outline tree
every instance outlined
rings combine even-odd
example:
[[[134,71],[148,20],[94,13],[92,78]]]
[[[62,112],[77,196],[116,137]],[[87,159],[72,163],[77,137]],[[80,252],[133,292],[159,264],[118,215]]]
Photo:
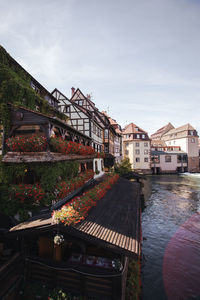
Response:
[[[114,165],[114,171],[120,175],[121,176],[132,171],[133,171],[131,165],[129,158],[125,158],[121,161],[120,165],[119,163]]]

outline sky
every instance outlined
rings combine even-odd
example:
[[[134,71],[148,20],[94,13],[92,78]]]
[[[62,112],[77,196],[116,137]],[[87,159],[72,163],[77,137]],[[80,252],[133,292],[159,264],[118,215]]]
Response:
[[[0,43],[14,59],[18,61],[24,68],[50,92],[56,87],[69,98],[71,97],[71,87],[80,88],[84,94],[92,94],[92,99],[100,110],[105,110],[123,127],[132,122],[151,134],[161,127],[170,122],[176,127],[189,123],[197,129],[200,135],[200,0],[32,0],[0,0]]]

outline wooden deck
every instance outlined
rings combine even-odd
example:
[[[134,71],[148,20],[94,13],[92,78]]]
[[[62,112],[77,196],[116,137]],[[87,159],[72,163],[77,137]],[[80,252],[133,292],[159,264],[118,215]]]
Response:
[[[19,284],[23,277],[24,264],[21,253],[16,253],[13,257],[4,264],[0,269],[0,299],[5,299],[3,300],[10,299],[15,299],[11,297],[15,292]]]
[[[92,208],[84,221],[74,226],[65,226],[61,224],[53,224],[51,214],[45,214],[31,219],[14,227],[10,230],[10,234],[25,235],[31,232],[41,230],[46,231],[57,229],[60,231],[67,233],[100,246],[121,254],[138,257],[140,253],[140,184],[136,182],[131,182],[123,178],[119,178],[117,182],[97,204],[97,206]]]

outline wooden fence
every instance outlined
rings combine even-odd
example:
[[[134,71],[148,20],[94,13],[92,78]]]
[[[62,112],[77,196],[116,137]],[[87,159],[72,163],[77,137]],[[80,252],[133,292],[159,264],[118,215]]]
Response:
[[[24,264],[22,256],[20,253],[16,253],[13,257],[4,264],[0,269],[0,298],[1,300],[14,299],[14,295],[21,280],[23,278]]]
[[[64,291],[87,297],[91,299],[100,299],[109,300],[113,299],[117,300],[121,300],[125,299],[125,293],[126,279],[128,267],[128,259],[125,259],[125,264],[122,273],[118,273],[107,275],[105,270],[100,273],[102,274],[95,274],[95,271],[91,272],[91,268],[84,268],[77,270],[70,268],[62,268],[50,266],[44,263],[31,259],[26,259],[26,276],[27,280],[36,280],[44,283],[49,286],[63,289]]]

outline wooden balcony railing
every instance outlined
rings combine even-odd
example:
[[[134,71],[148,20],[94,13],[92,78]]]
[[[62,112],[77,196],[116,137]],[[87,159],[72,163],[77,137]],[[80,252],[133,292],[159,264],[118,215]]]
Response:
[[[9,298],[11,294],[13,294],[20,282],[23,277],[24,264],[22,255],[20,253],[16,253],[13,257],[6,262],[0,268],[0,287],[1,285],[0,292],[0,299],[4,300],[8,299],[12,299],[13,298]]]

